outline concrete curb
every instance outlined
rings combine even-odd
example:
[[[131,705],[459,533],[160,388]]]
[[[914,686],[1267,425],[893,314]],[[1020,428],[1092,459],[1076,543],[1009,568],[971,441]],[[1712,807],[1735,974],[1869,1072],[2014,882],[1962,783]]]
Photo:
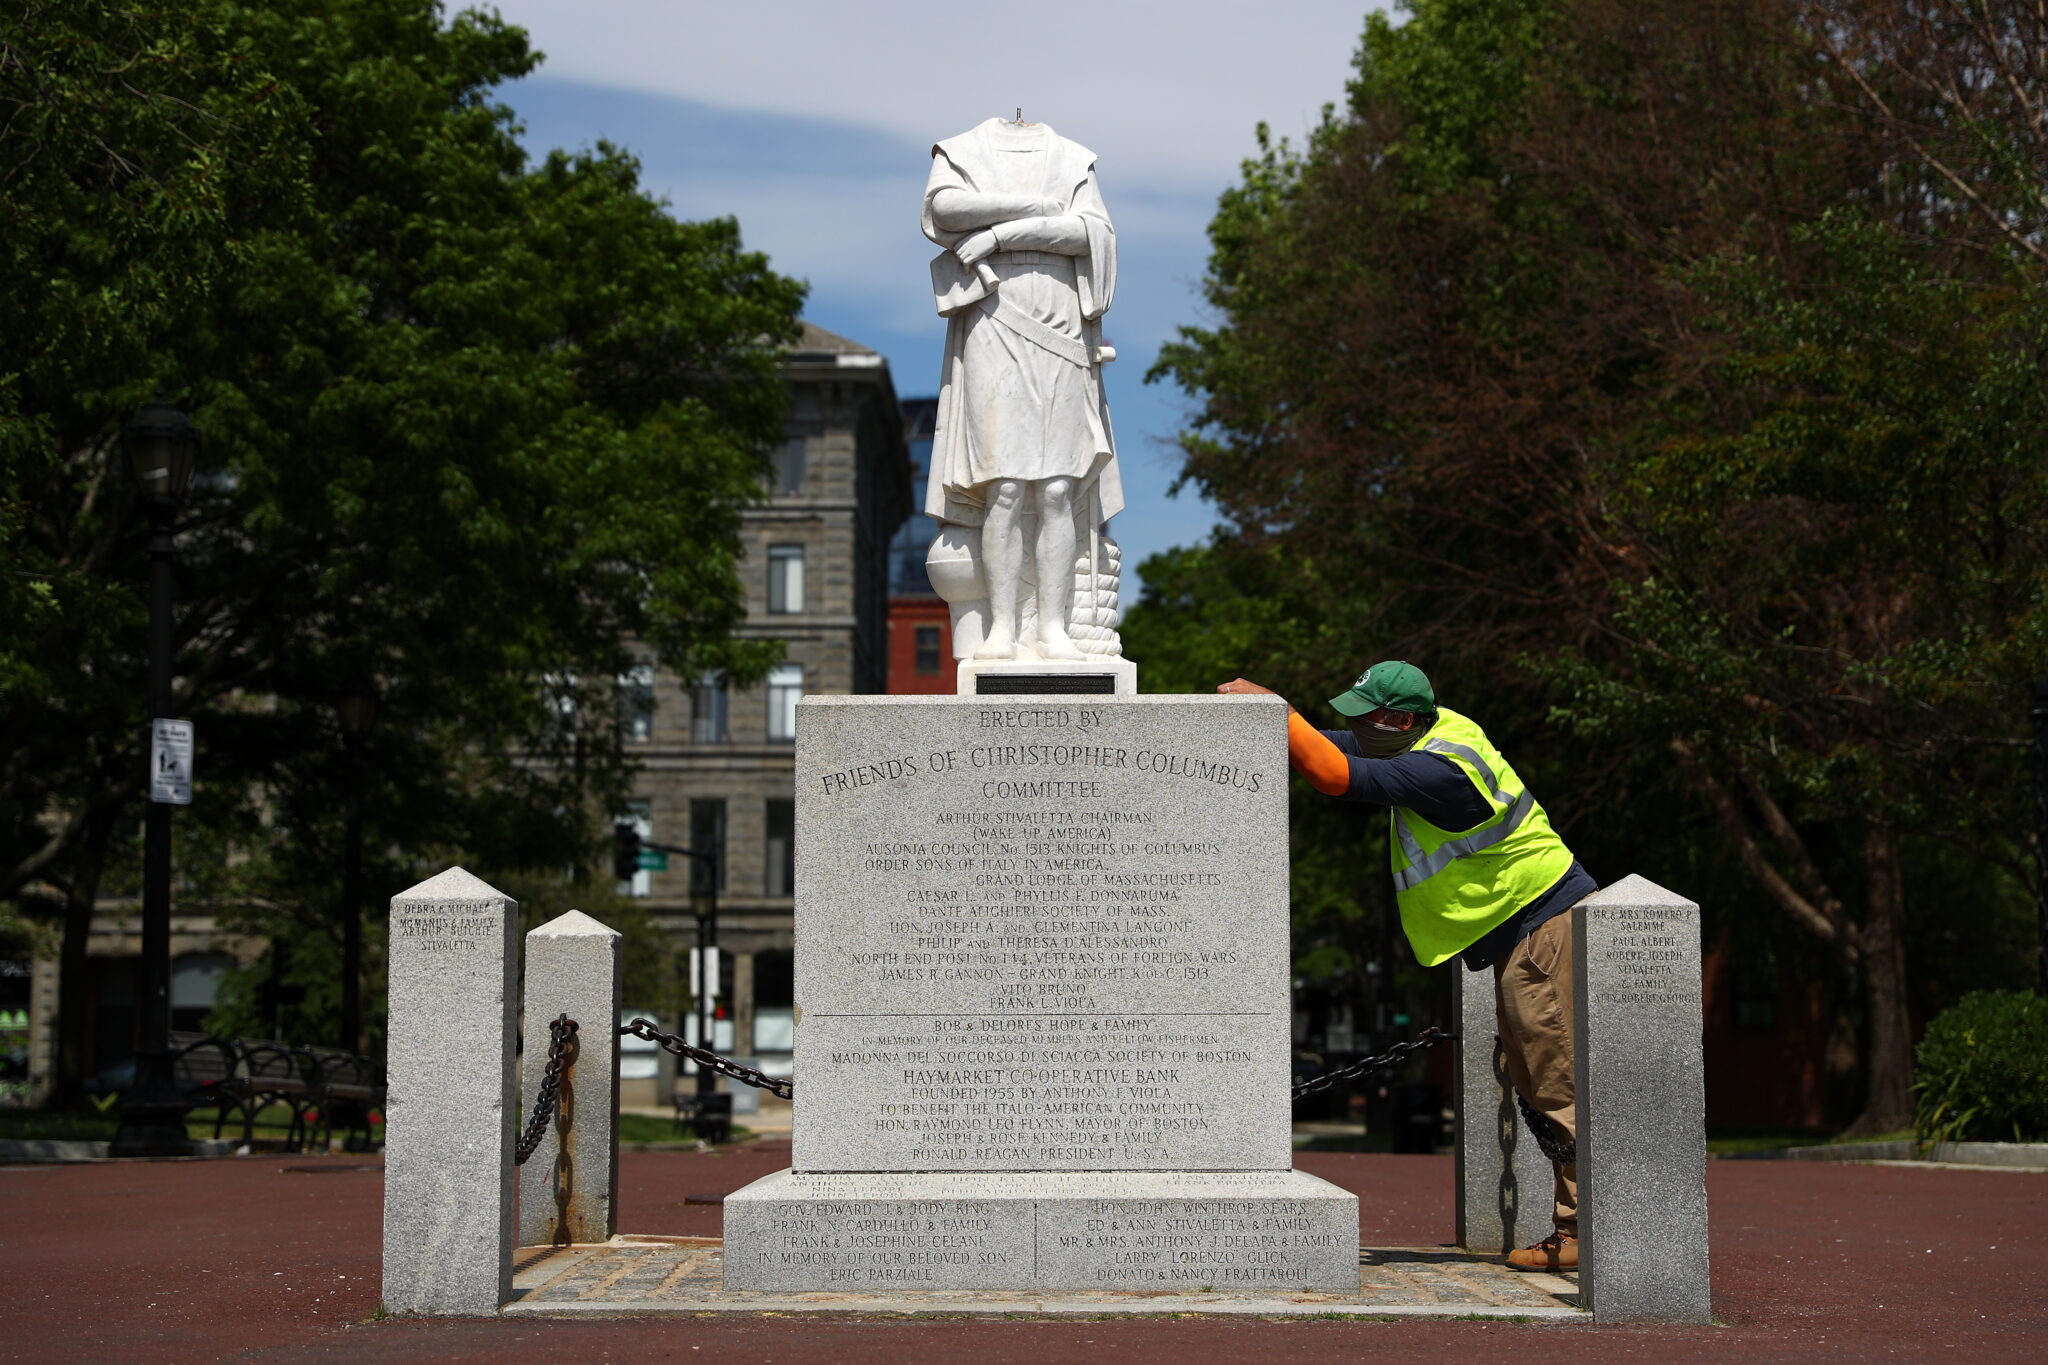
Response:
[[[1738,1160],[1776,1160],[1961,1165],[1981,1169],[2004,1169],[2033,1172],[2048,1171],[2048,1143],[1947,1142],[1931,1144],[1923,1153],[1911,1139],[1781,1148],[1729,1154],[1721,1159]]]
[[[70,1163],[108,1160],[111,1143],[107,1141],[34,1139],[0,1139],[0,1164],[25,1163]],[[203,1139],[194,1141],[191,1157],[207,1159],[232,1156],[239,1143],[232,1139]]]

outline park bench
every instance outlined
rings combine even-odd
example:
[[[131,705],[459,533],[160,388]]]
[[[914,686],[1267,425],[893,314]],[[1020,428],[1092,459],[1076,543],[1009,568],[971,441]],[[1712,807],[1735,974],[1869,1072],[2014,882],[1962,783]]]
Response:
[[[244,1143],[253,1146],[256,1117],[272,1105],[284,1105],[291,1115],[285,1143],[287,1150],[301,1150],[306,1142],[314,1095],[312,1059],[304,1050],[266,1040],[244,1038],[232,1044],[240,1059],[240,1070],[225,1088],[234,1095],[244,1131]],[[221,1128],[217,1121],[216,1137]]]
[[[181,1099],[195,1107],[210,1104],[216,1106],[216,1138],[227,1115],[238,1103],[237,1081],[241,1058],[231,1043],[209,1034],[172,1030],[170,1040],[173,1057],[173,1076]]]
[[[679,1137],[687,1124],[699,1140],[715,1144],[730,1141],[732,1118],[732,1095],[723,1093],[701,1095],[692,1090],[678,1089],[672,1093],[675,1131]]]
[[[315,1150],[326,1150],[336,1127],[344,1129],[343,1150],[354,1152],[368,1151],[372,1145],[371,1112],[383,1108],[386,1092],[380,1068],[371,1058],[336,1048],[312,1047],[303,1050],[312,1062],[314,1127],[311,1144]]]

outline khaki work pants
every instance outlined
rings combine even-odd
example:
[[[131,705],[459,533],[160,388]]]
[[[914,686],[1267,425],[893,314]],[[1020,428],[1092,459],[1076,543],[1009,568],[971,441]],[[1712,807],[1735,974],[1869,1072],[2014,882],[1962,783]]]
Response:
[[[1495,964],[1497,1020],[1513,1087],[1575,1140],[1573,926],[1576,908],[1552,917],[1517,944],[1506,958]],[[1564,1233],[1578,1235],[1576,1166],[1554,1163],[1555,1226]]]

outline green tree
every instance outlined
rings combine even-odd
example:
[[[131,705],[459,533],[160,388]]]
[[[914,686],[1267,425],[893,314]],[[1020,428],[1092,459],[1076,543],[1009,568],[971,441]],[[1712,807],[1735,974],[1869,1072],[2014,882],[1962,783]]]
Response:
[[[1871,1092],[1864,1125],[1876,1132],[1910,1125],[1912,1050],[1903,839],[1948,843],[2019,873],[2029,804],[2015,714],[2048,653],[2048,309],[2030,288],[1992,288],[1929,272],[1921,252],[1891,229],[1845,210],[1792,233],[1798,269],[1750,258],[1702,265],[1694,280],[1728,344],[1698,395],[1620,451],[1613,470],[1618,520],[1638,532],[1647,573],[1617,588],[1618,657],[1567,656],[1559,711],[1605,742],[1667,743],[1694,786],[1706,797],[1744,866],[1771,899],[1867,982]],[[1969,908],[1980,934],[2018,949],[2011,898]]]
[[[155,9],[111,4],[32,7],[0,31],[0,91],[37,117],[0,123],[7,242],[0,300],[34,323],[0,335],[0,445],[11,548],[0,618],[0,894],[63,900],[68,1002],[76,1002],[91,901],[134,876],[126,834],[140,791],[144,648],[140,511],[111,460],[118,420],[157,390],[186,407],[204,436],[207,471],[180,516],[176,713],[198,719],[200,798],[181,828],[181,898],[335,940],[343,764],[337,703],[366,688],[382,703],[368,743],[373,904],[439,854],[501,868],[587,868],[598,825],[624,791],[616,680],[647,655],[686,673],[721,667],[743,682],[771,663],[769,647],[733,638],[744,609],[736,568],[738,510],[757,494],[783,403],[774,353],[794,332],[803,290],[743,248],[734,222],[679,223],[638,187],[635,163],[611,147],[529,163],[491,89],[537,63],[523,33],[486,14],[445,18],[430,0],[213,2]]]
[[[2022,876],[2001,802],[2023,716],[2012,680],[2043,661],[2029,593],[2039,589],[2034,488],[2040,387],[2035,268],[1970,197],[1915,151],[1916,130],[1941,121],[1941,47],[1885,45],[1895,6],[1617,4],[1607,0],[1415,0],[1405,25],[1369,18],[1348,100],[1297,149],[1268,143],[1219,205],[1204,290],[1220,324],[1183,330],[1154,369],[1200,399],[1184,473],[1229,519],[1228,543],[1277,567],[1286,612],[1308,611],[1355,659],[1414,658],[1514,756],[1582,856],[1607,877],[1634,868],[1743,911],[1717,927],[1739,941],[1753,906],[1826,948],[1858,977],[1869,1062],[1862,1127],[1903,1127],[1909,1070],[1906,894],[1956,859],[1957,824],[1930,816],[1937,803],[1980,816],[1968,834],[2005,873],[1969,881],[1996,899],[1976,969],[1988,969]],[[2006,221],[2039,222],[2008,149],[2035,145],[1994,123],[2039,108],[2039,74],[1993,61],[2026,95],[1958,101],[1989,128],[1943,142],[1978,197],[2005,194]],[[1253,637],[1268,683],[1296,690],[1333,661],[1318,639],[1276,630]],[[1774,724],[1805,726],[1796,756],[1781,733],[1769,766],[1739,757],[1773,741],[1735,680],[1773,650]],[[1832,910],[1804,915],[1782,892],[1803,882],[1828,888]],[[1733,792],[1771,839],[1745,845],[1725,801]],[[1715,867],[1732,840],[1750,886],[1732,887]],[[1680,729],[1645,724],[1653,698],[1690,718]]]

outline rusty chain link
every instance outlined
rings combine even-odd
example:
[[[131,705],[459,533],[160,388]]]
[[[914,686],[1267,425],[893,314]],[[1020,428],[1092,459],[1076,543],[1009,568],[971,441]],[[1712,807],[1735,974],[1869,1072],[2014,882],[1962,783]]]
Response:
[[[533,1111],[528,1119],[525,1132],[517,1139],[514,1164],[525,1164],[538,1147],[557,1108],[560,1078],[577,1038],[578,1024],[563,1013],[550,1023],[548,1058],[538,1090]]]
[[[617,1029],[621,1036],[629,1035],[652,1042],[670,1052],[749,1086],[766,1090],[782,1099],[790,1099],[794,1096],[790,1079],[775,1077],[710,1051],[689,1044],[681,1038],[661,1032],[654,1024],[644,1018],[637,1017]]]
[[[1436,1026],[1424,1028],[1411,1042],[1395,1045],[1383,1054],[1367,1057],[1331,1072],[1293,1085],[1292,1096],[1298,1098],[1322,1092],[1343,1081],[1355,1078],[1368,1072],[1392,1066],[1411,1054],[1443,1042],[1457,1041],[1455,1036]]]

